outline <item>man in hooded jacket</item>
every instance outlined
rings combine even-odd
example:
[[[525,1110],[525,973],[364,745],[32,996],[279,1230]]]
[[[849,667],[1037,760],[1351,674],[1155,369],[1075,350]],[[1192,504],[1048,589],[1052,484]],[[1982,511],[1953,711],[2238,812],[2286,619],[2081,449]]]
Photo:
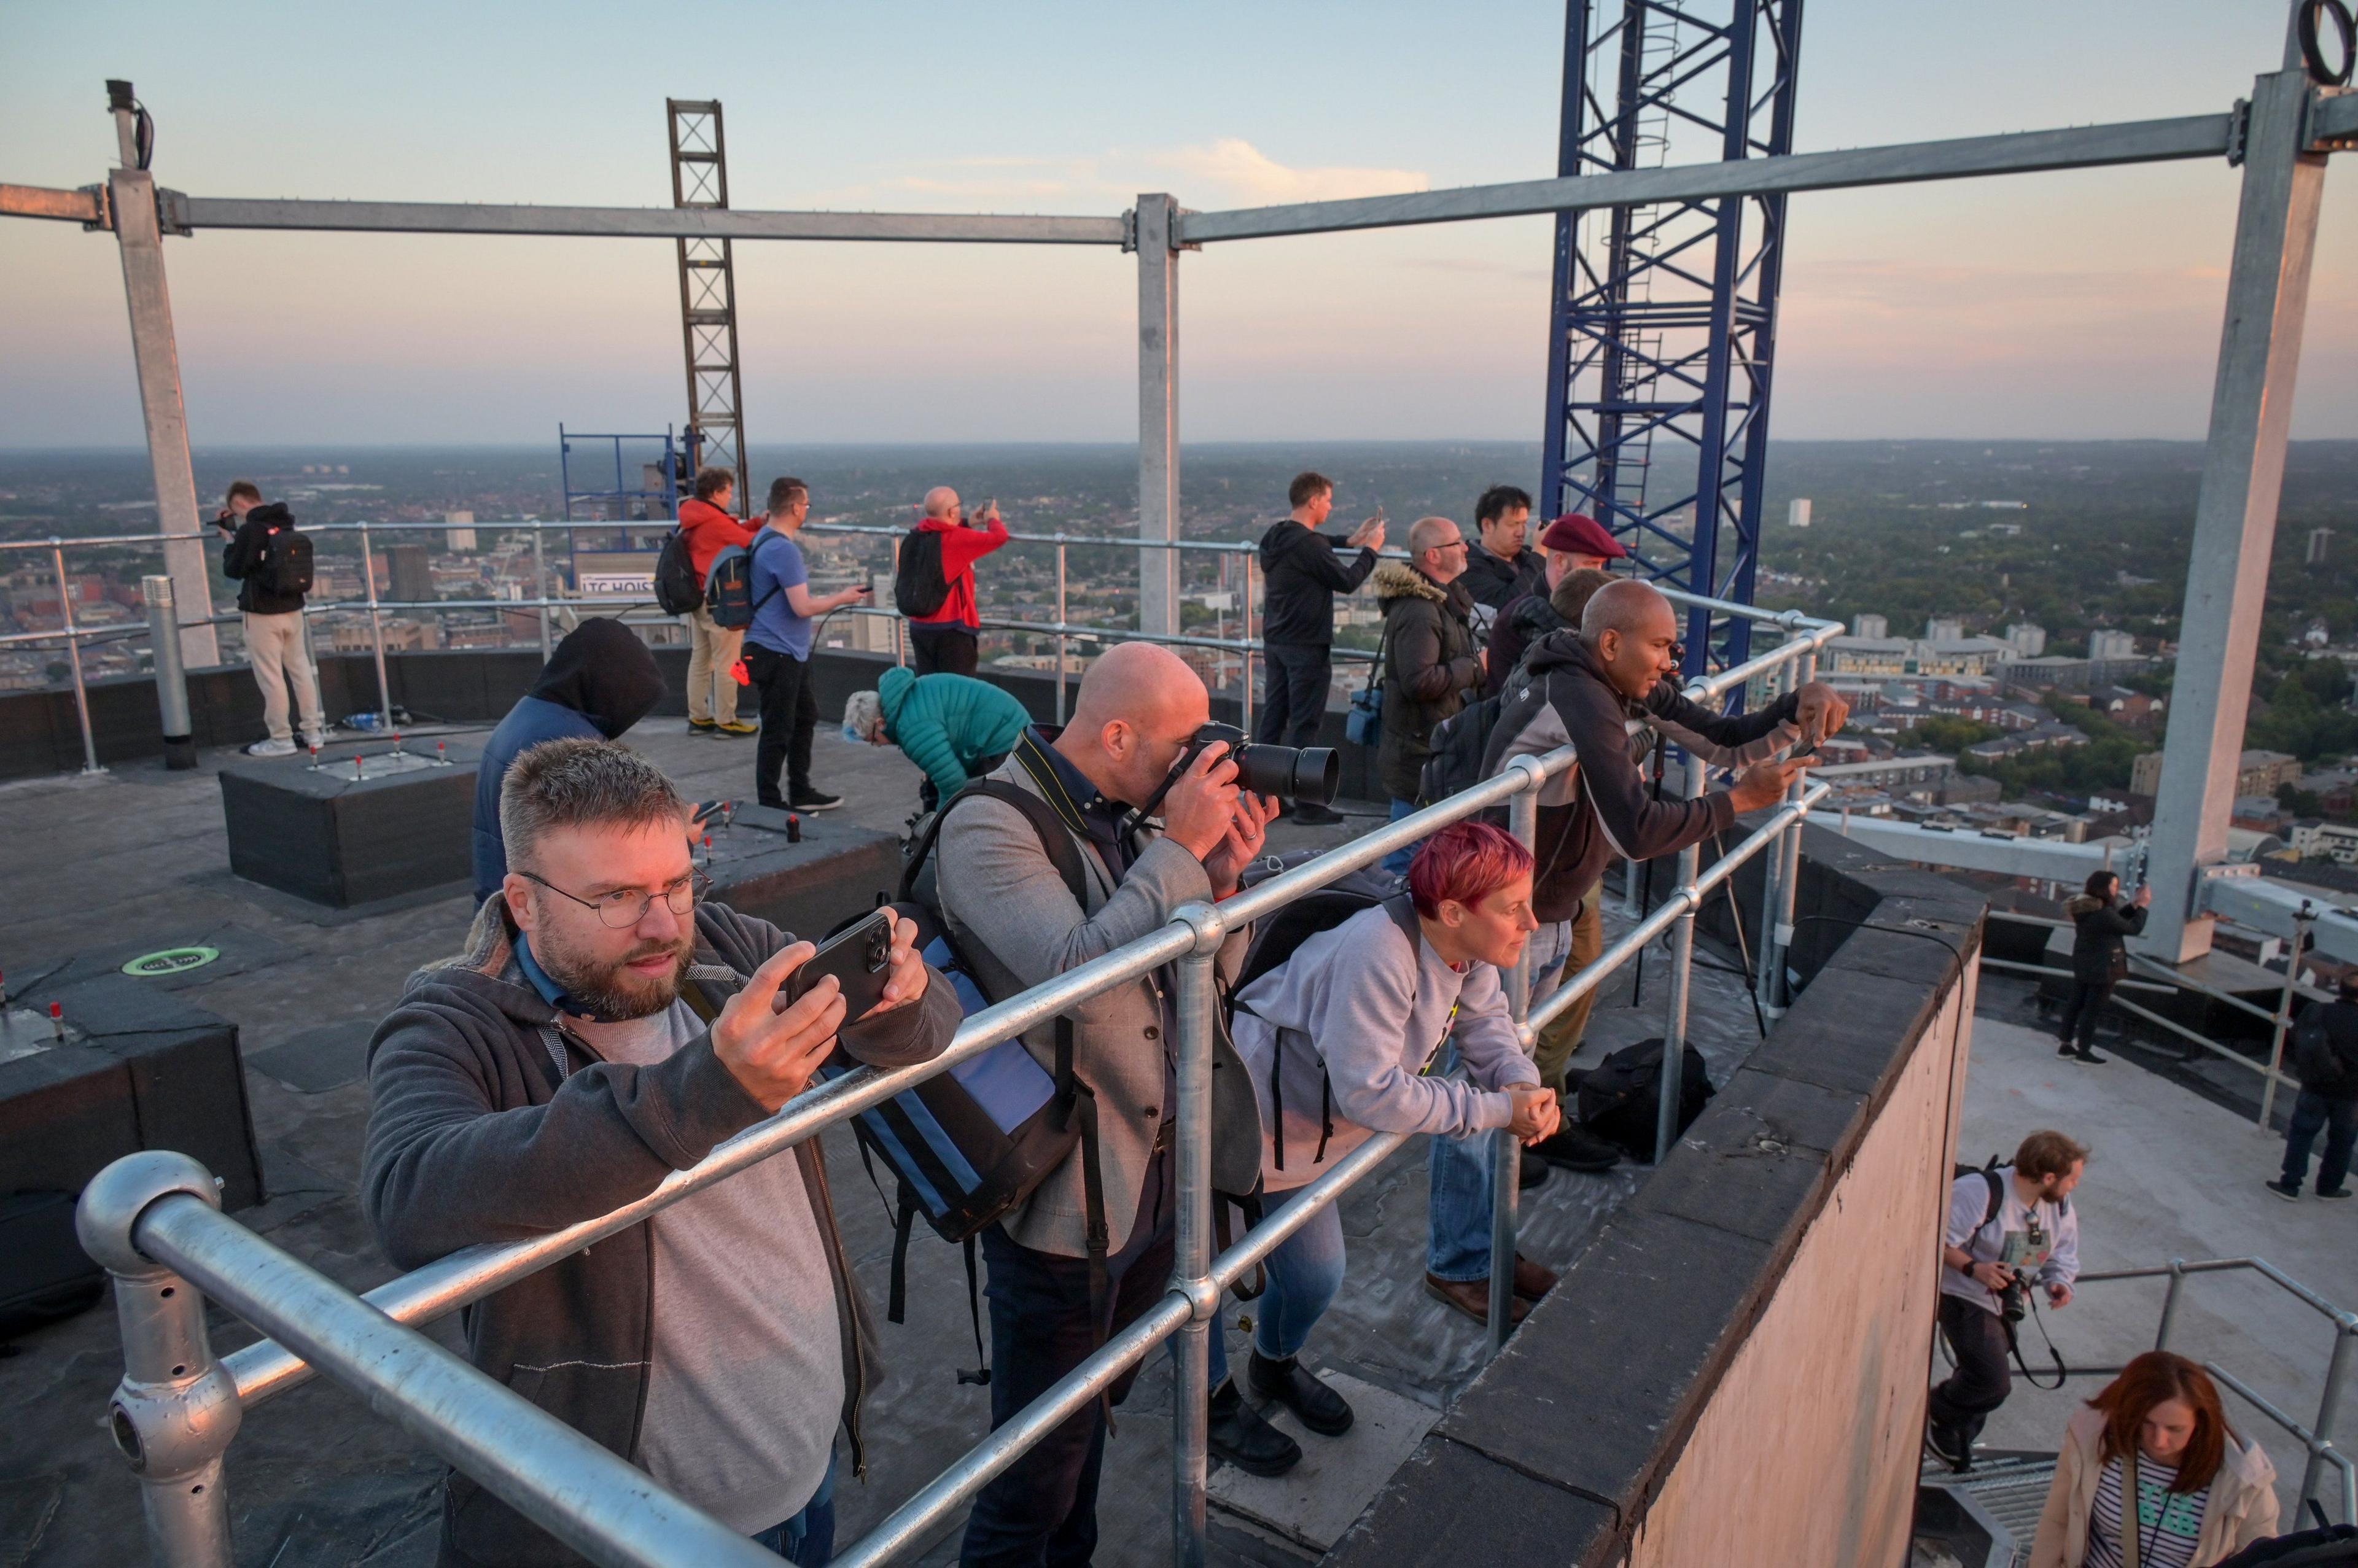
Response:
[[[479,762],[472,817],[472,873],[478,906],[500,890],[508,869],[499,815],[501,787],[508,769],[524,751],[546,741],[568,738],[616,740],[653,709],[664,694],[664,680],[651,651],[637,635],[615,619],[589,618],[557,644],[535,684],[493,730]]]

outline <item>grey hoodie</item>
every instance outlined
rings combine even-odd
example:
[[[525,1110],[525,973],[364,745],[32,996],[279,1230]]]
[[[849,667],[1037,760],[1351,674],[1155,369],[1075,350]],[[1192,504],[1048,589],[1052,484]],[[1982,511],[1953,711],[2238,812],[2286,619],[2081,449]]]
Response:
[[[413,1269],[469,1245],[526,1239],[608,1212],[637,1198],[766,1116],[700,1036],[652,1067],[606,1062],[570,1032],[520,972],[503,906],[494,899],[480,909],[465,954],[412,975],[400,1005],[380,1024],[369,1049],[370,1104],[361,1199],[381,1246],[395,1266]],[[619,1454],[633,1455],[646,1402],[654,1308],[649,1227],[639,1224],[525,1278],[463,1312],[469,1357],[478,1368]],[[581,1559],[455,1470],[445,1491],[443,1564],[578,1564]],[[863,1471],[858,1404],[878,1373],[866,1307],[850,1274],[829,1202],[819,1141],[815,1137],[794,1149],[832,1268],[845,1363],[845,1411],[855,1471]],[[920,1000],[841,1032],[840,1049],[853,1059],[886,1069],[933,1059],[947,1045],[961,1015],[949,984],[936,974]],[[794,939],[773,925],[714,903],[698,907],[693,977],[717,1009],[756,967]]]
[[[1232,1031],[1235,1043],[1258,1092],[1264,1122],[1284,1140],[1284,1166],[1279,1169],[1272,1146],[1263,1172],[1265,1189],[1274,1192],[1306,1184],[1376,1132],[1422,1132],[1454,1136],[1508,1126],[1513,1114],[1509,1087],[1538,1087],[1538,1071],[1519,1044],[1496,968],[1480,962],[1455,971],[1420,935],[1412,956],[1406,934],[1380,905],[1304,939],[1284,963],[1238,992]],[[1470,1081],[1462,1082],[1425,1072],[1454,1026]],[[1320,1160],[1323,1091],[1334,1127]],[[1283,1104],[1282,1119],[1271,1077],[1273,1060]]]

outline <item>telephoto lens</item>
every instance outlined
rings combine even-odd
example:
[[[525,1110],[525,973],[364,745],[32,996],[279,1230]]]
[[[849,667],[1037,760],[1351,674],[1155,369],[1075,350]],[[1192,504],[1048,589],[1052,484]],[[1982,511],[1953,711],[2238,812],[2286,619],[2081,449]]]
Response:
[[[1292,748],[1279,745],[1246,743],[1242,730],[1234,726],[1214,722],[1198,728],[1181,766],[1191,765],[1195,756],[1210,744],[1226,743],[1238,766],[1238,787],[1288,802],[1324,806],[1330,803],[1339,784],[1339,757],[1334,750],[1325,748]]]

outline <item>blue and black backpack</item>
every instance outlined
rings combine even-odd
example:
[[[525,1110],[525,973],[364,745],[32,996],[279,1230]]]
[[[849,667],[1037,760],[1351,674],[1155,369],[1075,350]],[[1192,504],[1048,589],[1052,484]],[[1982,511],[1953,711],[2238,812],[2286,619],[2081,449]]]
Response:
[[[751,594],[751,571],[754,554],[770,532],[766,529],[757,535],[751,546],[730,546],[716,553],[702,588],[702,602],[716,625],[727,629],[740,629],[750,626],[757,611],[784,589],[775,584],[757,600]]]
[[[872,1181],[879,1162],[894,1174],[898,1195],[887,1320],[898,1325],[905,1316],[907,1249],[915,1218],[921,1216],[938,1236],[963,1248],[979,1366],[957,1374],[961,1383],[988,1384],[990,1374],[980,1336],[976,1253],[978,1234],[1020,1204],[1078,1148],[1083,1162],[1087,1243],[1093,1305],[1104,1306],[1109,1235],[1098,1149],[1094,1091],[1074,1074],[1072,1021],[1055,1019],[1055,1068],[1044,1068],[1020,1038],[1009,1039],[858,1115],[851,1123]],[[943,821],[962,801],[979,795],[1001,801],[1022,814],[1076,903],[1087,903],[1082,850],[1052,806],[1039,796],[1000,780],[973,780],[938,809],[908,855],[893,910],[918,926],[918,946],[925,959],[951,981],[967,1016],[991,1004],[950,941],[935,891],[931,855]],[[831,1079],[852,1069],[840,1055],[820,1072]]]

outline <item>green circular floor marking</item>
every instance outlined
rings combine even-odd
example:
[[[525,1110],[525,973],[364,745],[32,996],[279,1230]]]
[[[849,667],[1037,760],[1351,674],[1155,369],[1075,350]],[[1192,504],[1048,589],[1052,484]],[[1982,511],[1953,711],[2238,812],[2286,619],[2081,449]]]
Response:
[[[163,949],[134,958],[122,967],[122,973],[137,978],[157,978],[175,974],[208,964],[218,958],[219,950],[211,946],[193,946]]]

